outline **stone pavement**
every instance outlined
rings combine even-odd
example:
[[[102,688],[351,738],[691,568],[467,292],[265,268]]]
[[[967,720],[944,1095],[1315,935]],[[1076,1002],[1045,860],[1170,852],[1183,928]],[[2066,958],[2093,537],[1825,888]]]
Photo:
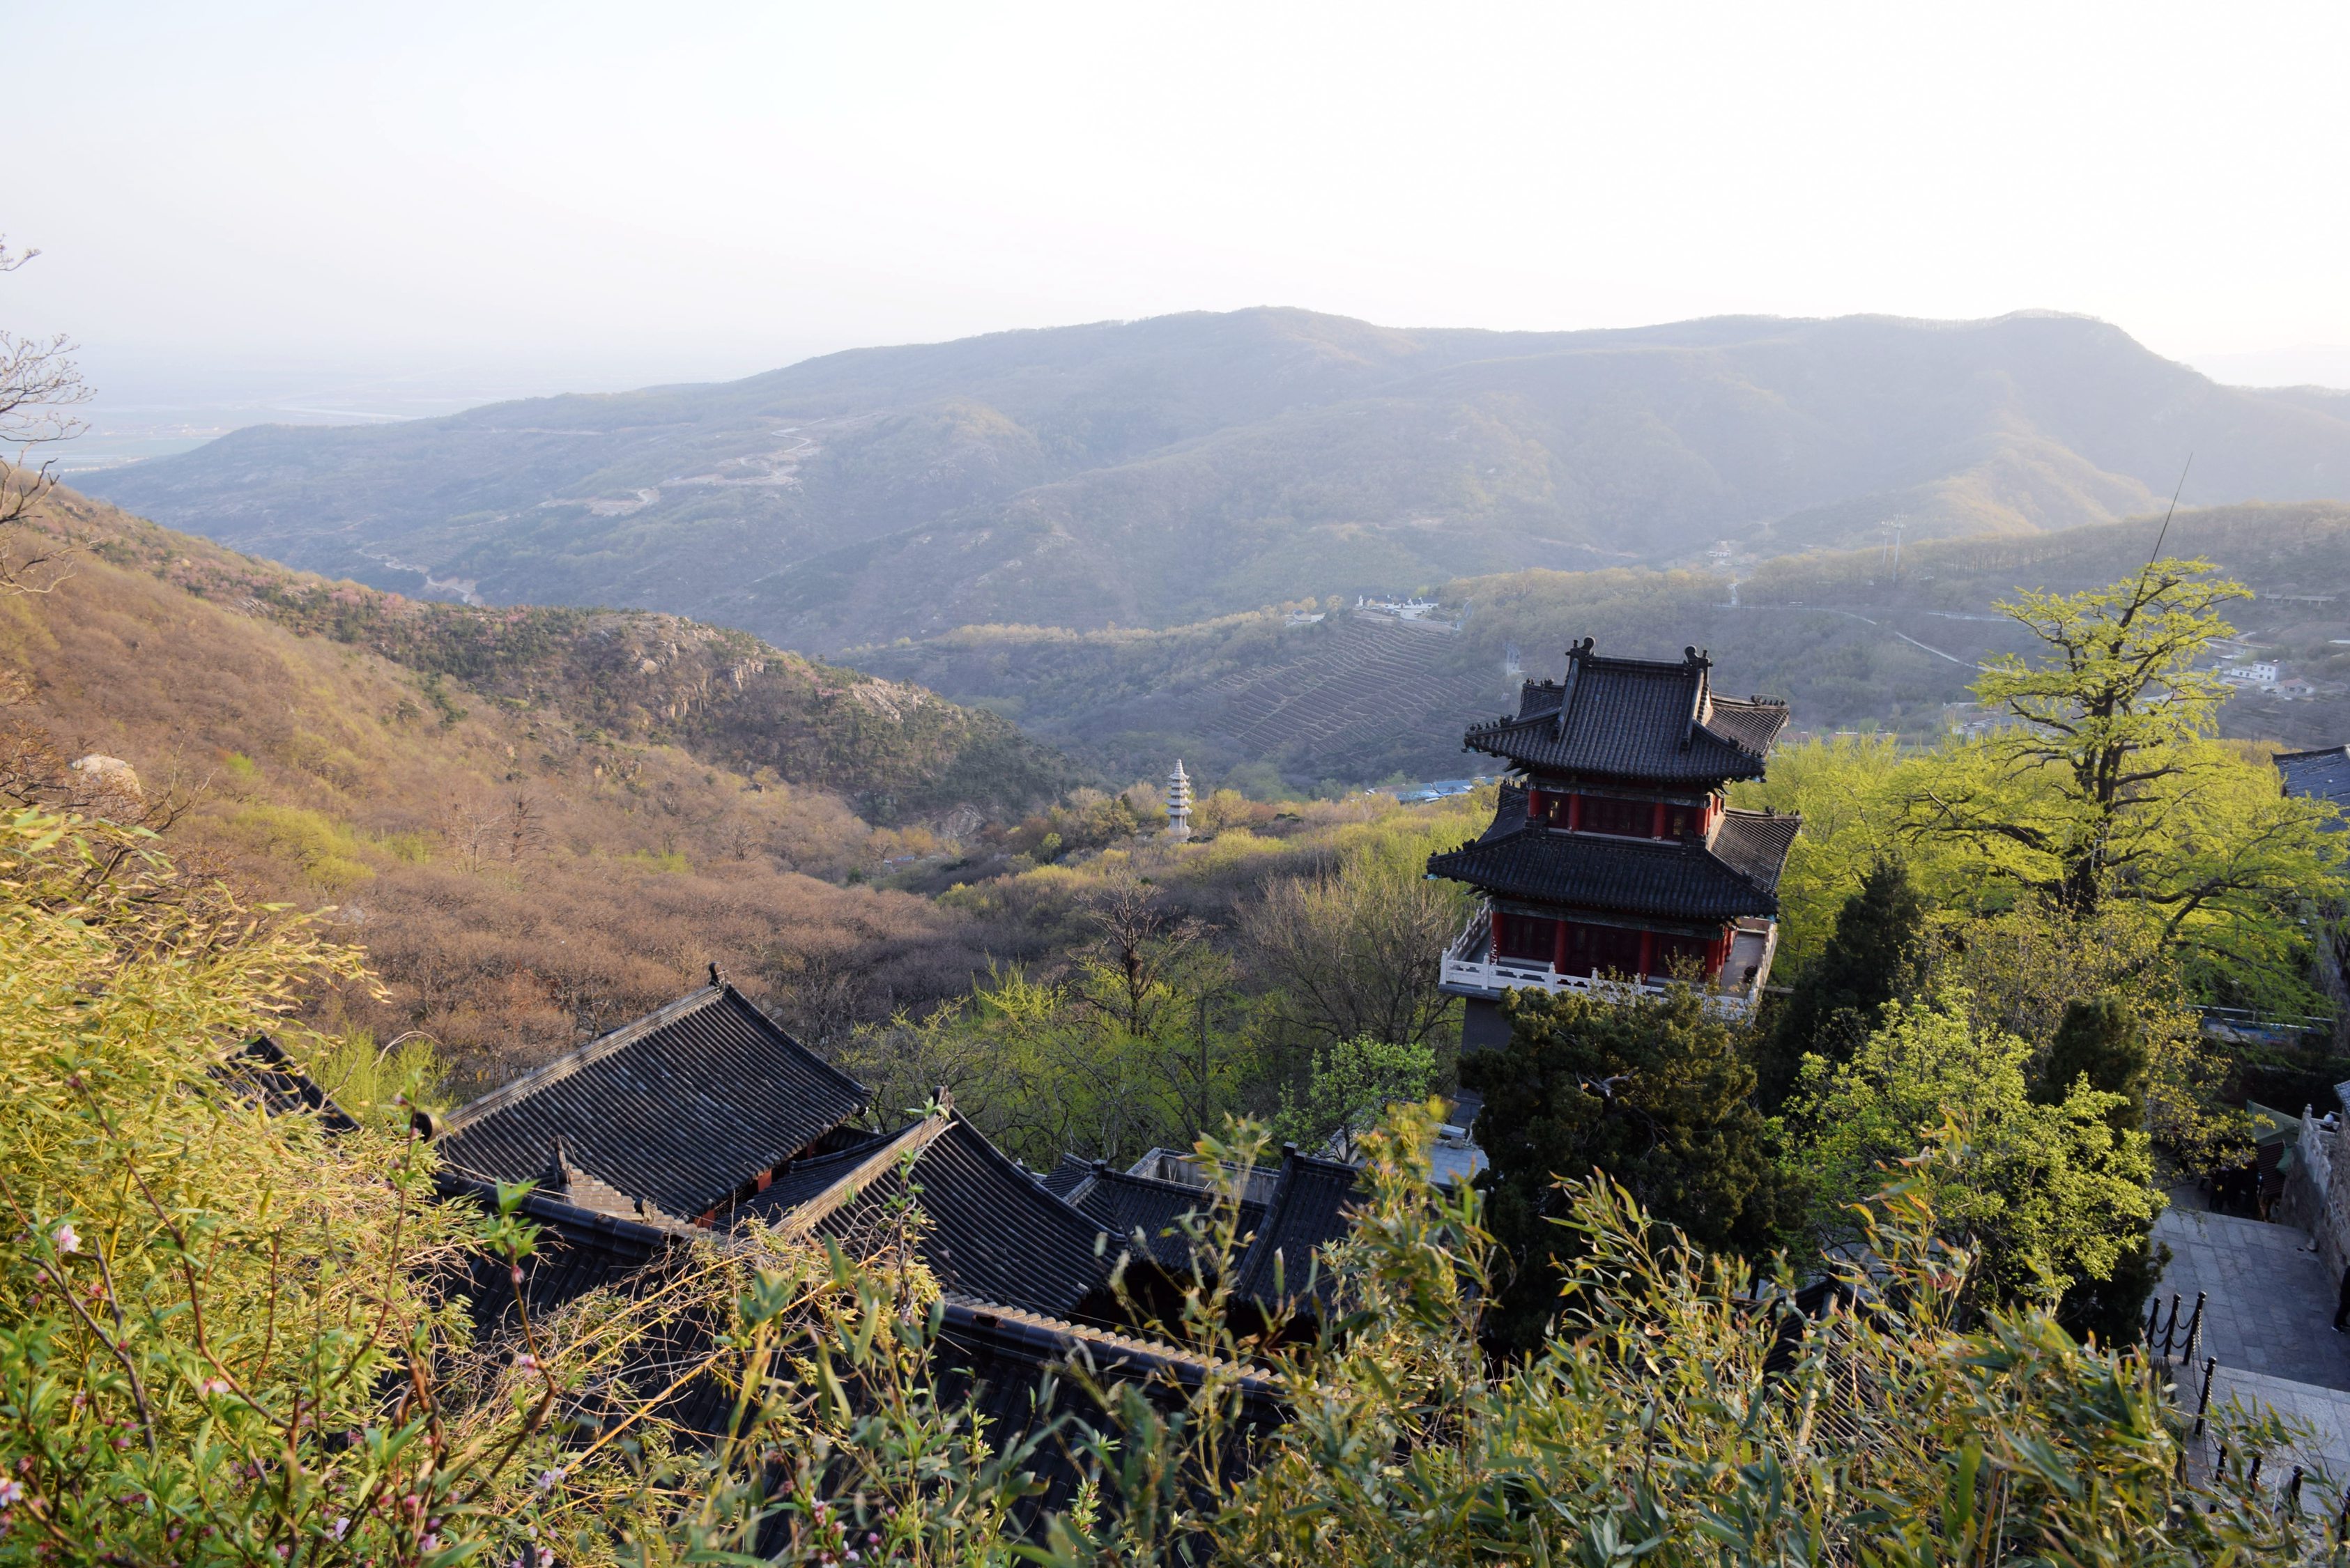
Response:
[[[2350,1334],[2331,1332],[2337,1287],[2314,1252],[2308,1234],[2294,1227],[2173,1207],[2158,1219],[2153,1234],[2173,1252],[2158,1293],[2167,1319],[2170,1293],[2181,1294],[2181,1332],[2199,1290],[2208,1293],[2200,1354],[2217,1358],[2222,1372],[2252,1374],[2328,1389],[2350,1390]]]
[[[2310,1511],[2331,1511],[2337,1506],[2343,1486],[2350,1481],[2350,1394],[2230,1368],[2222,1362],[2214,1374],[2210,1407],[2214,1413],[2224,1411],[2232,1401],[2254,1416],[2264,1410],[2306,1425],[2313,1433],[2282,1454],[2272,1451],[2263,1456],[2263,1479],[2282,1482],[2296,1464],[2327,1494],[2322,1503],[2314,1493],[2304,1498]],[[2178,1401],[2191,1411],[2199,1393],[2200,1368],[2180,1368]],[[2196,1457],[2205,1466],[2212,1461],[2209,1437]]]
[[[2210,1408],[2217,1417],[2232,1404],[2252,1414],[2273,1413],[2309,1430],[2286,1450],[2263,1452],[2262,1483],[2281,1490],[2296,1464],[2308,1474],[2302,1506],[2310,1514],[2335,1515],[2350,1479],[2350,1336],[2330,1330],[2337,1292],[2304,1232],[2293,1227],[2174,1206],[2158,1220],[2154,1233],[2173,1253],[2158,1296],[2167,1318],[2171,1293],[2180,1293],[2182,1331],[2198,1290],[2208,1293],[2199,1361],[2174,1366],[2178,1401],[2189,1411],[2198,1404],[2203,1373],[2200,1356],[2216,1357]],[[2216,1425],[2191,1450],[2199,1469],[2215,1462],[2220,1432]]]

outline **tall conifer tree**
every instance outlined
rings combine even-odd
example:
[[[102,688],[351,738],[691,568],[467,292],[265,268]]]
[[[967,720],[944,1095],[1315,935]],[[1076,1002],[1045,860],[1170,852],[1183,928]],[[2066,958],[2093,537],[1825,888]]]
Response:
[[[2033,1098],[2046,1104],[2059,1104],[2084,1076],[2091,1088],[2126,1097],[2108,1115],[2117,1135],[2139,1131],[2145,1127],[2150,1060],[2147,1041],[2136,1015],[2124,999],[2111,994],[2069,1002],[2033,1088]],[[2126,1343],[2137,1333],[2145,1300],[2158,1286],[2168,1252],[2153,1241],[2149,1225],[2131,1241],[2107,1280],[2080,1279],[2066,1292],[2056,1311],[2060,1322],[2076,1334],[2093,1334],[2109,1346]]]
[[[1882,857],[1840,909],[1833,936],[1818,958],[1803,971],[1767,1031],[1759,1036],[1758,1086],[1765,1108],[1776,1108],[1794,1086],[1804,1054],[1814,1053],[1835,1062],[1846,1061],[1868,1032],[1885,1002],[1914,995],[1923,981],[1925,906],[1901,861]]]
[[[1508,1046],[1462,1056],[1461,1081],[1485,1096],[1477,1125],[1478,1140],[1493,1163],[1484,1177],[1490,1226],[1515,1266],[1488,1322],[1492,1337],[1513,1350],[1536,1348],[1559,1304],[1561,1259],[1572,1246],[1572,1234],[1551,1220],[1563,1199],[1554,1183],[1598,1172],[1630,1190],[1656,1220],[1679,1227],[1698,1247],[1762,1255],[1775,1240],[1783,1211],[1783,1183],[1766,1150],[1762,1120],[1752,1104],[1753,1077],[1735,1028],[1708,1011],[1696,992],[1678,986],[1663,997],[1618,1002],[1575,994],[1518,993],[1510,1002],[1514,1030]]]

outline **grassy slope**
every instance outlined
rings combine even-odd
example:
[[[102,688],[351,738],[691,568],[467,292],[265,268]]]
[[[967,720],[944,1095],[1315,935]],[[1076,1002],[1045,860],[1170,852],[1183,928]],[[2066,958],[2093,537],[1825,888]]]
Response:
[[[893,766],[929,771],[903,795],[941,799],[964,749],[1005,744],[1010,727],[917,692],[785,659],[737,691],[724,663],[740,640],[655,618],[486,614],[399,606],[363,590],[304,578],[64,495],[53,513],[98,545],[51,594],[0,599],[0,662],[30,677],[32,699],[0,718],[45,731],[67,757],[99,752],[131,762],[151,797],[179,789],[198,801],[167,842],[263,896],[333,908],[338,927],[368,946],[389,993],[340,1003],[382,1038],[410,1027],[429,1030],[469,1075],[491,1079],[691,987],[713,960],[780,1007],[869,1015],[958,993],[1002,940],[972,919],[907,895],[836,884],[898,842],[858,819],[830,783],[887,795]],[[782,732],[773,751],[758,748],[764,724]]]
[[[1610,333],[1399,332],[1297,311],[1261,310],[1033,332],[830,357],[736,383],[511,404],[379,430],[249,430],[192,453],[96,477],[108,494],[175,524],[334,573],[413,586],[390,562],[421,563],[498,601],[634,604],[689,613],[816,650],[1003,621],[1083,628],[1178,625],[1290,598],[1514,570],[1681,560],[1725,537],[1761,556],[1875,541],[1881,521],[1904,520],[1910,538],[2038,531],[2130,514],[2168,491],[2184,451],[2198,452],[2189,500],[2326,495],[2350,463],[2350,418],[2332,401],[2221,389],[2097,322],[2037,316],[1974,323],[1726,319]]]

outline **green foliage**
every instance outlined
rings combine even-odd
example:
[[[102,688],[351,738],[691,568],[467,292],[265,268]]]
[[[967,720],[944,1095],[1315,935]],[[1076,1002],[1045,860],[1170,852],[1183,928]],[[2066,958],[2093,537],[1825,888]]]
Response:
[[[1190,1351],[1142,1384],[1076,1362],[1061,1376],[1084,1397],[1022,1433],[989,1428],[937,1375],[938,1293],[911,1251],[924,1220],[916,1192],[853,1254],[760,1234],[744,1250],[688,1249],[644,1285],[472,1332],[426,1286],[469,1252],[504,1271],[537,1245],[510,1188],[489,1212],[462,1217],[426,1201],[421,1151],[368,1129],[327,1144],[306,1119],[266,1117],[223,1091],[213,1063],[311,975],[348,971],[350,955],[182,880],[133,839],[25,814],[0,836],[0,936],[23,961],[0,971],[0,1046],[16,1092],[0,1116],[0,1177],[19,1220],[0,1245],[1,1561],[223,1564],[662,1563],[866,1559],[928,1565],[1489,1563],[2085,1560],[2185,1563],[2323,1560],[2240,1471],[2188,1482],[2173,1407],[2144,1363],[2082,1351],[2043,1314],[1992,1306],[1970,1333],[1953,1328],[1971,1258],[1943,1241],[1921,1180],[1877,1196],[1861,1221],[1875,1267],[1848,1280],[1868,1309],[1808,1322],[1787,1314],[1786,1285],[1692,1249],[1607,1181],[1569,1183],[1549,1203],[1570,1241],[1558,1334],[1506,1366],[1484,1354],[1491,1241],[1479,1191],[1430,1183],[1431,1109],[1403,1105],[1363,1140],[1367,1197],[1350,1236],[1324,1253],[1337,1315],[1324,1332],[1277,1344],[1237,1338],[1228,1309],[1241,1190],[1266,1140],[1251,1127],[1199,1145],[1222,1188],[1185,1226],[1207,1280],[1148,1325]],[[681,1376],[732,1396],[714,1436],[671,1426],[660,1394]],[[1024,1524],[1042,1457],[1069,1452],[1084,1479],[1069,1511]],[[1284,1425],[1251,1426],[1250,1385],[1280,1399]],[[1794,1357],[1775,1377],[1762,1364],[1783,1323]],[[2223,1440],[2281,1442],[2220,1417]]]
[[[1965,995],[1946,993],[1930,1001],[1894,1003],[1847,1062],[1808,1058],[1787,1116],[1794,1149],[1789,1176],[1804,1184],[1813,1233],[1824,1247],[1847,1241],[1855,1234],[1855,1208],[1877,1189],[1886,1168],[1908,1159],[1925,1141],[1941,1139],[1942,1153],[1922,1168],[1937,1212],[1955,1238],[1980,1251],[1984,1282],[1998,1300],[2054,1306],[2075,1280],[2106,1280],[2158,1212],[2147,1134],[2115,1122],[2126,1099],[2075,1080],[2053,1103],[2035,1096],[2027,1069],[2033,1049],[2023,1040],[1976,1023]]]
[[[1926,908],[1899,860],[1882,859],[1863,876],[1859,888],[1845,903],[1826,949],[1802,971],[1789,994],[1776,1008],[1758,1052],[1759,1091],[1765,1107],[1776,1107],[1793,1085],[1804,1055],[1816,1054],[1834,1061],[1846,1059],[1887,1002],[1913,994],[1923,981],[1927,950]]]
[[[1902,829],[1912,841],[1929,841],[1994,896],[2003,888],[2049,898],[2076,916],[2093,916],[2109,898],[2135,905],[2212,978],[2242,971],[2265,978],[2270,997],[2292,994],[2307,945],[2295,922],[2303,909],[2340,895],[2344,853],[2328,805],[2282,795],[2272,776],[2208,740],[2227,686],[2196,663],[2230,629],[2216,607],[2250,595],[2241,585],[2211,577],[2208,562],[2166,560],[2112,587],[2066,596],[2028,592],[1999,607],[2038,638],[2045,652],[2037,665],[2014,656],[1991,661],[1976,689],[1982,702],[2011,716],[2015,727],[1954,753],[1908,783]]]
[[[1508,1046],[1462,1055],[1461,1082],[1485,1096],[1477,1136],[1492,1166],[1479,1180],[1489,1195],[1492,1230],[1514,1265],[1487,1328],[1499,1341],[1523,1351],[1540,1344],[1555,1312],[1560,1267],[1572,1241],[1556,1224],[1556,1183],[1596,1173],[1627,1188],[1659,1221],[1674,1225],[1699,1247],[1759,1256],[1775,1239],[1783,1216],[1782,1182],[1765,1147],[1764,1127],[1752,1102],[1755,1081],[1738,1031],[1711,1011],[1693,987],[1675,986],[1660,998],[1515,993],[1508,1003],[1513,1031]]]
[[[2117,1140],[2126,1140],[2147,1127],[2152,1056],[2138,1010],[2121,995],[2111,993],[2070,1001],[2032,1085],[2033,1097],[2041,1104],[2062,1105],[2077,1084],[2113,1096],[2106,1119]],[[2126,1343],[2138,1333],[2140,1306],[2157,1289],[2168,1251],[2152,1239],[2150,1220],[2144,1228],[2125,1228],[2125,1243],[2114,1267],[2106,1277],[2074,1279],[2056,1309],[2059,1321],[2076,1334],[2094,1334],[2106,1344]]]
[[[317,813],[294,806],[258,803],[241,807],[229,817],[228,826],[265,853],[298,867],[306,878],[329,896],[339,896],[375,877],[376,872],[366,857],[370,846],[348,829]]]
[[[357,977],[357,959],[303,924],[180,876],[142,835],[24,811],[0,824],[0,1065],[12,1090],[0,1123],[0,1197],[11,1218],[0,1252],[0,1467],[23,1491],[2,1551],[77,1553],[101,1541],[124,1562],[244,1561],[275,1542],[326,1541],[337,1517],[365,1521],[371,1551],[391,1544],[366,1511],[395,1482],[402,1495],[420,1473],[419,1426],[397,1419],[338,1451],[326,1439],[371,1425],[402,1344],[446,1326],[418,1264],[449,1243],[453,1226],[429,1203],[429,1175],[405,1138],[358,1133],[328,1149],[310,1122],[269,1119],[218,1075],[221,1057],[317,981]],[[390,1521],[412,1542],[421,1520]]]
[[[1437,1069],[1436,1054],[1424,1044],[1362,1036],[1336,1042],[1315,1052],[1306,1092],[1301,1100],[1284,1091],[1283,1111],[1274,1123],[1278,1137],[1316,1151],[1336,1137],[1346,1135],[1348,1140],[1375,1125],[1389,1104],[1423,1101],[1433,1090]]]
[[[1050,864],[1070,856],[1108,847],[1164,826],[1163,816],[1155,821],[1144,813],[1150,803],[1138,803],[1136,789],[1114,795],[1092,789],[1078,789],[1064,800],[1025,818],[1004,835],[1003,847],[1039,865]]]
[[[413,1031],[380,1047],[369,1032],[355,1029],[344,1034],[316,1039],[298,1057],[304,1070],[341,1109],[358,1120],[394,1135],[404,1131],[415,1108],[442,1110],[450,1104],[442,1084],[445,1069],[433,1041]]]
[[[2148,1050],[2137,1013],[2122,997],[2108,994],[2070,1001],[2040,1068],[2033,1097],[2045,1104],[2062,1103],[2078,1081],[2117,1098],[2108,1118],[2118,1135],[2144,1127],[2150,1065]]]
[[[1892,782],[1905,759],[1889,737],[1850,737],[1830,741],[1810,740],[1774,749],[1765,779],[1732,785],[1731,804],[1747,809],[1773,809],[1804,817],[1778,885],[1780,940],[1773,978],[1790,982],[1825,950],[1842,910],[1873,866],[1885,857],[1890,833]]]
[[[1248,1078],[1250,1054],[1226,958],[1204,941],[1201,927],[1169,911],[1150,888],[1128,873],[1090,897],[1083,918],[1091,936],[1065,975],[1046,982],[1016,968],[994,971],[965,1003],[946,1006],[920,1020],[904,1016],[855,1032],[838,1052],[840,1065],[874,1087],[884,1114],[927,1102],[935,1089],[947,1088],[963,1112],[1012,1153],[1045,1168],[1065,1151],[1128,1160],[1154,1146],[1184,1147],[1238,1107]]]
[[[1968,993],[1975,1018],[2046,1052],[2076,1001],[2090,996],[2126,1010],[2147,1057],[2145,1126],[2166,1150],[2192,1168],[2208,1168],[2226,1148],[2243,1141],[2243,1117],[2221,1104],[2230,1063],[2205,1036],[2179,956],[2163,945],[2160,931],[2126,907],[2114,904],[2095,917],[2081,919],[2036,901],[2006,911],[1950,922],[1938,933],[1931,988]]]

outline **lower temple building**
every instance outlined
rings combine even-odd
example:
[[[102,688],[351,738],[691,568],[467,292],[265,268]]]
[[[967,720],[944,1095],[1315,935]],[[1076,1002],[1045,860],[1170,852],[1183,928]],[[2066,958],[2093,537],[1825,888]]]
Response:
[[[1789,717],[1783,701],[1718,696],[1711,686],[1711,660],[1692,647],[1679,661],[1598,657],[1588,638],[1569,649],[1565,680],[1526,682],[1517,715],[1471,728],[1463,746],[1499,757],[1512,767],[1493,823],[1479,839],[1430,858],[1429,874],[1470,884],[1484,896],[1477,914],[1442,956],[1442,989],[1467,1000],[1463,1048],[1500,1044],[1509,1034],[1497,1003],[1513,989],[1659,992],[1678,977],[1706,988],[1717,1008],[1749,1015],[1763,992],[1776,946],[1777,883],[1801,818],[1728,807],[1728,784],[1763,777],[1765,756]]]

